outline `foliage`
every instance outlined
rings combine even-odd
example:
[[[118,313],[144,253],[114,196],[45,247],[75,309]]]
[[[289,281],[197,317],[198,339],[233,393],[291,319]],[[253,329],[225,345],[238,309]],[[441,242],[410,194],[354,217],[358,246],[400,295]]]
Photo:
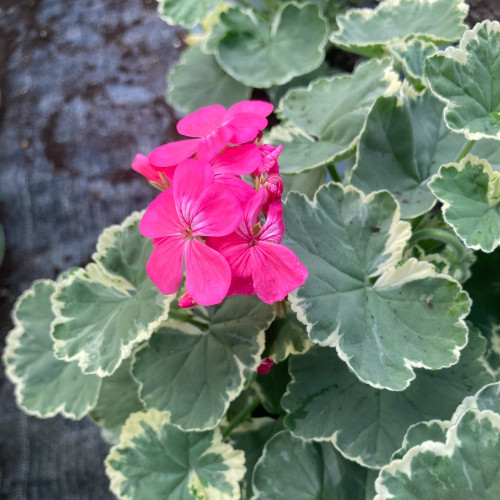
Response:
[[[17,300],[3,358],[8,378],[15,384],[17,403],[28,413],[43,419],[59,414],[76,420],[88,415],[113,445],[105,464],[114,495],[124,499],[338,499],[439,498],[495,498],[499,490],[500,436],[500,281],[500,23],[486,21],[468,30],[463,23],[468,9],[463,0],[381,0],[376,8],[356,8],[341,0],[249,0],[228,2],[160,0],[158,13],[166,22],[196,29],[188,39],[190,46],[169,76],[168,100],[178,109],[192,114],[179,122],[178,131],[191,138],[155,148],[148,156],[138,155],[132,166],[162,192],[149,208],[104,231],[90,265],[65,272],[54,281],[38,280]],[[169,241],[181,245],[188,236],[193,248],[221,256],[224,280],[211,280],[211,266],[183,263],[184,250],[169,251]],[[364,57],[350,73],[334,65],[339,49]],[[262,101],[246,101],[255,89],[276,105],[274,127],[261,135],[273,106]],[[193,230],[188,220],[194,213],[199,224]],[[184,232],[170,230],[180,221]],[[239,194],[227,196],[228,185]]]

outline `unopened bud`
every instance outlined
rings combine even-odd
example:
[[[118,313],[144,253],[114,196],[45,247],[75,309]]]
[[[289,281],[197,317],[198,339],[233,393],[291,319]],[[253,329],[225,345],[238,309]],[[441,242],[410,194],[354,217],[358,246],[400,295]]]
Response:
[[[280,154],[283,148],[283,144],[276,147],[267,144],[263,144],[259,149],[261,154],[262,164],[259,168],[259,173],[279,173],[279,167],[277,161]]]
[[[257,370],[258,373],[263,375],[264,374],[268,374],[274,364],[274,362],[269,358],[265,358],[263,359],[262,359],[260,364]]]
[[[179,308],[190,308],[196,305],[196,304],[190,295],[186,292],[179,300],[178,304]]]
[[[265,186],[266,186],[269,194],[268,203],[270,203],[273,201],[280,200],[283,192],[283,181],[279,175],[280,174],[270,174],[266,180]]]

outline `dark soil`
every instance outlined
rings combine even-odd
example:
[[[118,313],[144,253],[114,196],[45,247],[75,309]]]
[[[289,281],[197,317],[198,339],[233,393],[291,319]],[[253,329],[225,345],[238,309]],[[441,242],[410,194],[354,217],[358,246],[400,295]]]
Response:
[[[164,102],[165,74],[178,57],[182,35],[180,30],[169,27],[157,18],[155,0],[2,0],[0,4],[0,219],[6,234],[7,251],[0,272],[0,340],[11,329],[9,313],[15,298],[36,278],[53,278],[65,268],[86,264],[94,250],[97,238],[104,227],[121,221],[132,211],[146,206],[156,193],[129,167],[134,155],[176,138],[174,126],[177,116]],[[60,418],[41,420],[27,416],[15,407],[12,384],[4,379],[0,369],[0,500],[90,500],[111,499],[103,465],[108,447],[101,439],[97,428],[88,421],[74,422]],[[500,20],[500,0],[469,0],[471,7],[467,21],[470,26],[486,18]]]

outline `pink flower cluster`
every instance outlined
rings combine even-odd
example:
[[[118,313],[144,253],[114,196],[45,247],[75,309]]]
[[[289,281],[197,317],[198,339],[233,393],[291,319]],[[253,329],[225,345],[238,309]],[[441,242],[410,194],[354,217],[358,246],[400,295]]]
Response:
[[[154,249],[147,264],[148,275],[164,295],[175,293],[180,287],[185,269],[187,294],[181,298],[179,305],[186,308],[194,304],[209,305],[220,303],[226,296],[237,294],[251,295],[255,293],[265,302],[270,304],[282,300],[292,291],[304,283],[308,273],[305,267],[291,250],[281,244],[284,229],[281,200],[283,185],[277,160],[282,148],[261,144],[262,131],[267,125],[267,116],[274,110],[271,104],[260,101],[243,101],[227,109],[220,105],[207,106],[181,119],[176,127],[179,133],[192,138],[167,144],[154,149],[148,156],[137,155],[132,167],[163,192],[149,205],[140,223],[141,234],[153,240]],[[240,177],[251,175],[253,186]]]

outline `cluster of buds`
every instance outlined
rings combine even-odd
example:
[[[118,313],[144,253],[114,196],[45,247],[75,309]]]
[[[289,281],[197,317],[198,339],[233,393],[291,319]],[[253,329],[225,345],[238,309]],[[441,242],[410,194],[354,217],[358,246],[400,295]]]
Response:
[[[140,223],[141,234],[152,239],[154,248],[147,265],[148,275],[162,293],[167,295],[177,292],[182,282],[184,268],[187,294],[181,298],[179,305],[184,308],[196,304],[211,305],[219,303],[227,296],[235,294],[256,295],[268,304],[282,300],[292,291],[304,283],[308,273],[295,254],[281,243],[285,228],[283,223],[281,197],[283,190],[283,182],[279,174],[278,158],[283,146],[275,147],[262,143],[262,131],[267,125],[267,116],[274,110],[271,104],[260,101],[243,101],[227,109],[220,105],[205,107],[181,119],[177,125],[178,133],[191,138],[166,144],[155,149],[147,156],[137,155],[132,166],[162,192],[149,206]]]

